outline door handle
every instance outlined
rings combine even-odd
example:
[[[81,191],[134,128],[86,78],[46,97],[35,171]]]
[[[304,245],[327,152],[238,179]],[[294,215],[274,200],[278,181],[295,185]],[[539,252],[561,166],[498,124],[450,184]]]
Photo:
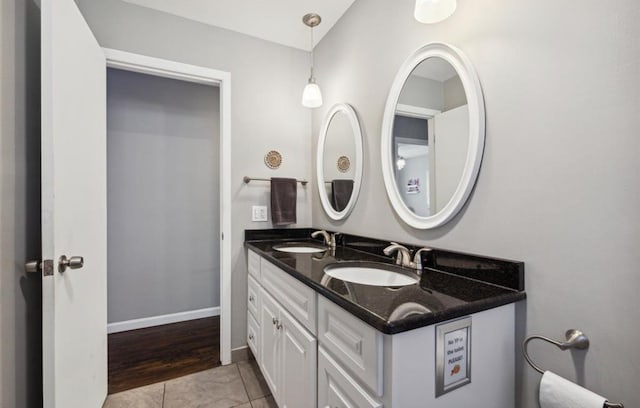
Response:
[[[41,269],[41,265],[40,261],[36,260],[34,261],[29,261],[25,263],[25,271],[28,273],[39,273]]]
[[[42,272],[44,276],[53,276],[53,260],[46,260],[42,261],[38,260],[33,260],[25,263],[25,271],[28,273],[38,273]]]
[[[58,269],[59,273],[64,273],[67,268],[74,269],[79,269],[83,267],[84,263],[84,258],[80,256],[73,256],[68,258],[64,255],[62,255],[59,260]]]

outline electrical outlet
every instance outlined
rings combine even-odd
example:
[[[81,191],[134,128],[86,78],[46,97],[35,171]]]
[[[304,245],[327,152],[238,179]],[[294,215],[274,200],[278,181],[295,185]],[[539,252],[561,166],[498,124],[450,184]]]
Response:
[[[266,222],[267,220],[267,206],[253,206],[252,209],[252,221],[257,222]]]

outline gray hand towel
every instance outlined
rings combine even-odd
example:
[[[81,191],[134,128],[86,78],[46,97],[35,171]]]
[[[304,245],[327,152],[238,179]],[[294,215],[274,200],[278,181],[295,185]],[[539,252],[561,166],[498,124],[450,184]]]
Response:
[[[297,194],[297,180],[289,178],[271,178],[271,212],[273,225],[280,225],[278,226],[293,224],[297,222],[296,216]]]
[[[336,211],[340,212],[344,210],[351,198],[353,190],[354,181],[350,179],[336,179],[331,182],[332,188],[332,205]]]

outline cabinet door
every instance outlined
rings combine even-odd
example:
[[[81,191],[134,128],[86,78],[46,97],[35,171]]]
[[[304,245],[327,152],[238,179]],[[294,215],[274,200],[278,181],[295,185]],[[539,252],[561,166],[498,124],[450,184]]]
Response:
[[[320,345],[318,359],[318,408],[383,408],[382,403],[373,397],[336,362],[322,346]]]
[[[280,314],[280,323],[282,355],[280,394],[280,407],[285,408],[294,408],[307,407],[312,408],[316,406],[317,340],[285,310],[281,309]]]
[[[260,334],[260,340],[259,344],[260,350],[260,365],[264,377],[276,401],[279,401],[280,389],[279,390],[280,379],[279,375],[281,360],[281,346],[278,327],[280,308],[274,299],[263,289],[261,289],[261,303],[259,316]]]

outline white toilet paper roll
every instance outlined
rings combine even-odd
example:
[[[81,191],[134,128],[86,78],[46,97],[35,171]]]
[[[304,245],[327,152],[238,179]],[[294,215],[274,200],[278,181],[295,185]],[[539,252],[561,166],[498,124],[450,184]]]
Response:
[[[542,377],[540,385],[540,392],[539,396],[541,408],[603,408],[606,399],[584,388],[547,370]]]

